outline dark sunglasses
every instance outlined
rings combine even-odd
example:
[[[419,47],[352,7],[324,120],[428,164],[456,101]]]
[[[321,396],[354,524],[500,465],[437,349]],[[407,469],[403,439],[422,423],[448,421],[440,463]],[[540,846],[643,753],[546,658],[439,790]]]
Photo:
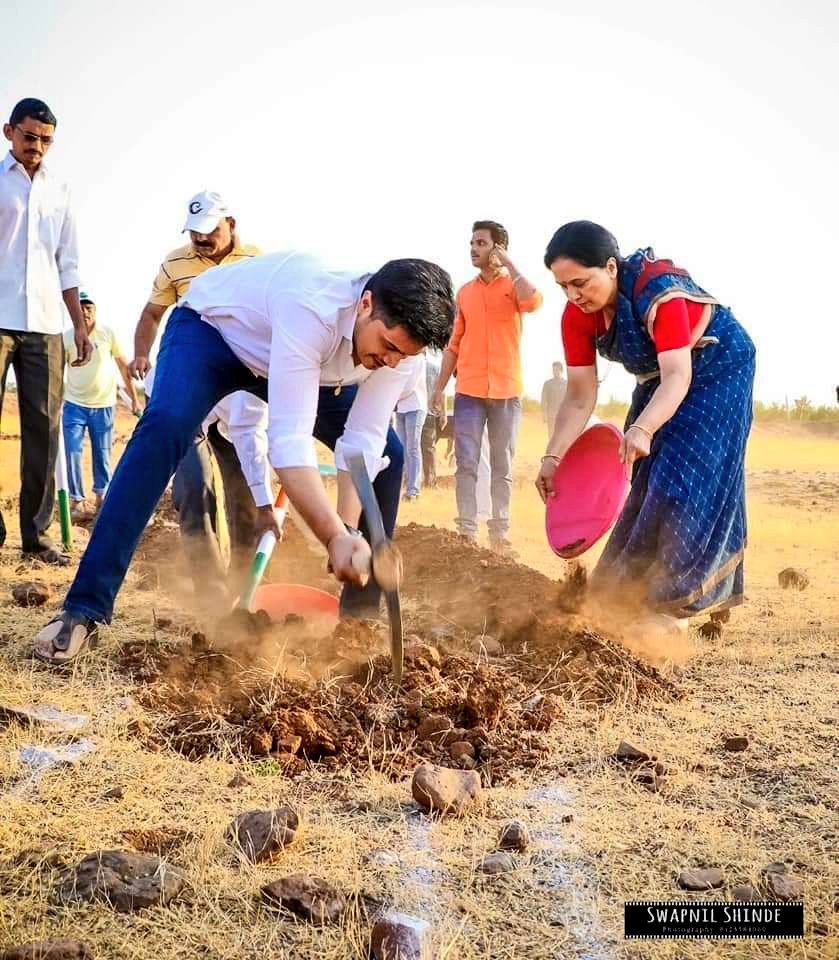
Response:
[[[42,135],[38,135],[22,129],[18,124],[15,129],[20,130],[26,142],[31,143],[41,142],[46,148],[52,145],[55,137]]]

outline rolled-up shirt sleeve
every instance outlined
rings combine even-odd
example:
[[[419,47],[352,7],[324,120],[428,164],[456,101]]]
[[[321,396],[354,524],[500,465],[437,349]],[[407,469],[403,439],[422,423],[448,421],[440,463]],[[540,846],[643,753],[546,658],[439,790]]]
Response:
[[[252,394],[242,391],[231,396],[227,433],[234,446],[256,506],[261,507],[273,503],[272,482],[272,470],[269,458],[268,426],[269,422],[267,405]]]
[[[268,425],[268,454],[271,465],[277,469],[295,466],[308,466],[316,469],[318,465],[313,436],[318,403],[321,367],[330,350],[332,338],[328,329],[316,314],[290,297],[273,298],[268,308],[272,327],[272,337],[268,379],[269,420]]]
[[[61,291],[79,287],[80,283],[79,268],[79,257],[77,227],[72,208],[69,191],[65,193],[66,205],[59,235],[59,240],[55,255]]]
[[[402,361],[394,368],[381,368],[373,372],[359,387],[346,422],[344,432],[335,447],[335,462],[338,469],[347,470],[345,457],[347,453],[357,451],[363,453],[369,477],[373,480],[390,462],[388,457],[383,456],[392,415],[400,398],[416,373],[420,357],[411,357]]]
[[[543,300],[543,296],[539,290],[536,290],[532,296],[525,298],[517,298],[517,302],[520,313],[525,313],[534,312],[542,306]]]

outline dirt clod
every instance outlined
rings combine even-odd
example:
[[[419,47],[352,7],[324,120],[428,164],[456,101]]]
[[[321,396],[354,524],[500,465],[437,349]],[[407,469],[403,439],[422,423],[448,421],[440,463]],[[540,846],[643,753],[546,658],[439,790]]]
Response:
[[[337,922],[347,908],[346,896],[322,879],[298,872],[265,885],[261,889],[262,898],[268,903],[290,911],[313,925],[320,926]]]
[[[157,857],[115,850],[90,853],[62,879],[54,894],[57,903],[64,905],[85,901],[106,901],[118,912],[130,912],[156,905],[166,905],[179,894],[184,884],[184,876],[179,870]]]
[[[235,817],[225,832],[225,840],[241,852],[244,857],[252,862],[262,862],[271,860],[296,839],[299,826],[299,817],[292,808],[284,804],[273,810],[258,810],[245,812]]]
[[[510,872],[515,869],[516,864],[510,853],[505,850],[496,850],[484,855],[478,865],[477,869],[482,873],[489,875],[497,875]]]
[[[683,889],[695,891],[703,891],[717,888],[722,886],[724,882],[722,871],[718,868],[690,868],[680,872],[678,879],[679,886]]]
[[[14,602],[19,606],[24,607],[36,607],[44,605],[50,599],[50,592],[48,587],[40,583],[28,581],[15,585],[11,591]]]
[[[521,852],[526,850],[530,842],[530,834],[526,825],[520,821],[516,820],[512,820],[503,825],[500,831],[497,846],[499,850],[513,850]]]
[[[790,567],[779,572],[778,577],[778,583],[782,589],[795,589],[802,591],[808,587],[810,583],[809,577],[803,571]]]
[[[733,752],[741,752],[747,749],[749,745],[749,739],[745,736],[733,736],[725,739],[723,746],[726,751]]]

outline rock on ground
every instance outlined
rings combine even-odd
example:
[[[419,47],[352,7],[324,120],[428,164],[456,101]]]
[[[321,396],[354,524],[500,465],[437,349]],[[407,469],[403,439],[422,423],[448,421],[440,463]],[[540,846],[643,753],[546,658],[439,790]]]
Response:
[[[392,913],[376,923],[373,928],[371,938],[371,948],[375,960],[431,960],[431,948],[429,940],[429,924],[424,920],[399,913]]]
[[[679,886],[686,890],[703,891],[722,887],[724,880],[722,872],[719,868],[690,868],[680,872],[678,879]]]
[[[804,883],[802,880],[786,874],[778,873],[769,873],[767,877],[767,888],[771,896],[776,899],[782,901],[797,901],[802,899],[804,895]]]
[[[50,940],[35,941],[7,948],[0,955],[0,960],[93,960],[93,955],[85,943],[69,939],[48,939]]]
[[[738,884],[732,890],[732,900],[737,901],[755,901],[760,900],[760,896],[751,884]]]
[[[24,607],[33,607],[45,605],[50,596],[50,591],[45,585],[34,582],[24,582],[14,586],[11,592],[15,603],[19,606]]]
[[[130,912],[155,905],[165,905],[179,894],[185,881],[181,871],[155,856],[112,850],[89,854],[63,878],[55,892],[55,900],[63,906],[84,901],[105,900],[119,912]]]
[[[476,771],[451,769],[426,763],[421,765],[415,770],[412,781],[412,795],[417,802],[429,812],[436,812],[455,815],[460,813],[475,801],[481,794],[481,785],[480,776]]]
[[[510,872],[515,869],[515,862],[510,854],[505,850],[498,850],[485,854],[479,863],[477,869],[484,874],[493,875],[497,875]]]
[[[225,840],[236,848],[251,862],[260,862],[271,860],[295,839],[299,826],[299,817],[289,805],[284,804],[273,810],[258,810],[245,812],[234,818],[225,831]]]
[[[802,591],[808,587],[810,582],[809,577],[801,571],[791,567],[778,572],[778,583],[782,589],[795,589]]]
[[[747,737],[743,736],[735,736],[726,738],[723,745],[725,750],[731,752],[740,752],[746,750],[749,745],[749,741]]]
[[[530,840],[530,835],[527,826],[518,820],[511,820],[502,826],[500,831],[497,845],[500,850],[514,850],[522,852],[528,847]]]
[[[287,909],[308,922],[318,926],[337,922],[347,908],[347,901],[342,893],[322,879],[302,873],[298,873],[280,879],[261,887],[262,898],[272,904]]]

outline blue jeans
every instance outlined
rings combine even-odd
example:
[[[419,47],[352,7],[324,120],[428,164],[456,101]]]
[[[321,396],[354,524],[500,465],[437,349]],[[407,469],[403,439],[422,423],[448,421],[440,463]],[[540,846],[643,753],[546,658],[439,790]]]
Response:
[[[488,434],[490,456],[492,517],[487,523],[491,538],[504,538],[508,535],[512,489],[512,462],[522,409],[520,398],[500,399],[475,398],[464,394],[455,394],[453,419],[456,466],[456,498],[458,515],[455,520],[458,532],[474,538],[477,534],[477,484],[482,442],[485,426]]]
[[[149,405],[137,425],[117,467],[106,499],[64,604],[67,611],[110,623],[115,601],[140,538],[166,486],[187,451],[201,423],[224,395],[246,389],[265,400],[267,396],[267,379],[253,374],[235,355],[217,330],[190,308],[179,307],[172,312],[159,350],[154,391]],[[374,481],[387,533],[392,535],[398,509],[403,458],[402,446],[393,430],[389,430],[385,452],[391,463]],[[343,388],[337,397],[331,387],[321,389],[313,435],[332,449],[341,435],[357,388]],[[364,589],[345,585],[341,600],[342,612],[361,617],[378,611],[380,590],[372,579]],[[361,531],[367,531],[362,517]]]
[[[406,486],[406,493],[410,496],[418,495],[422,486],[423,464],[421,441],[423,428],[427,412],[418,410],[405,413],[396,412],[396,430],[404,449],[405,462]]]
[[[111,473],[110,463],[112,446],[114,418],[114,407],[93,408],[80,405],[65,399],[62,415],[64,440],[68,471],[69,498],[81,502],[85,497],[82,463],[82,455],[85,430],[89,432],[91,442],[93,474],[93,492],[98,495],[104,495],[110,481]]]

